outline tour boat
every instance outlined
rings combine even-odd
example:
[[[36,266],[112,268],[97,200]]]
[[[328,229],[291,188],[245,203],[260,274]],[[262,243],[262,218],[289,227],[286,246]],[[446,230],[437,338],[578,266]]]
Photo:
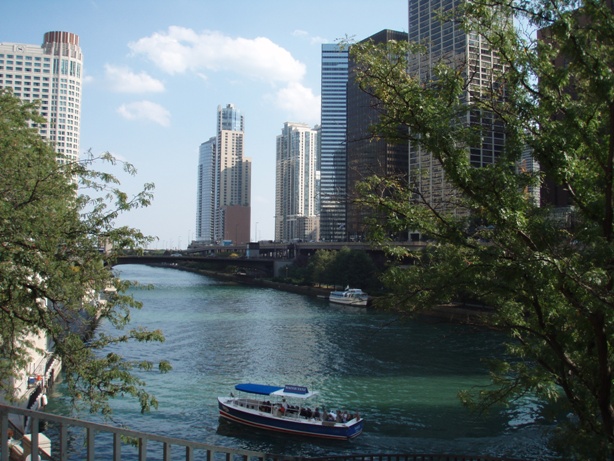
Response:
[[[312,400],[319,393],[308,391],[307,387],[288,385],[282,387],[249,383],[235,385],[235,390],[246,394],[236,397],[231,393],[229,397],[218,397],[218,404],[220,417],[234,422],[257,428],[289,434],[339,440],[349,440],[359,435],[363,429],[363,419],[356,413],[349,414],[341,410],[327,411],[321,406],[309,405]],[[267,397],[255,397],[255,395]]]
[[[369,298],[367,293],[363,292],[361,289],[351,288],[347,287],[344,291],[332,291],[329,295],[329,301],[334,303],[357,306],[367,306]]]

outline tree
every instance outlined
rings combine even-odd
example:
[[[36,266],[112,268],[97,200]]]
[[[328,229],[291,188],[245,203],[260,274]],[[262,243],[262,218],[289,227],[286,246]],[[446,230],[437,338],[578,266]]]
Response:
[[[330,268],[335,258],[335,252],[331,250],[320,250],[310,257],[307,268],[309,273],[309,278],[313,283],[322,284],[328,284],[333,283]]]
[[[54,150],[28,123],[44,124],[35,104],[23,103],[7,90],[0,91],[0,355],[1,391],[10,399],[15,397],[9,377],[18,378],[29,361],[29,351],[35,346],[31,338],[43,335],[53,340],[56,355],[61,359],[68,388],[74,400],[86,402],[92,412],[110,413],[109,399],[118,395],[131,395],[137,398],[143,411],[158,405],[156,399],[145,390],[145,382],[134,372],[153,368],[151,363],[130,361],[113,352],[105,352],[105,348],[115,343],[133,341],[163,341],[163,333],[136,328],[121,332],[129,322],[131,309],[141,307],[126,291],[132,284],[114,277],[111,268],[116,255],[126,249],[140,248],[152,239],[129,227],[114,227],[114,221],[121,213],[150,204],[154,185],[146,184],[141,192],[131,198],[119,189],[119,181],[112,174],[93,171],[90,166],[96,161],[117,162],[108,153],[97,159],[91,156],[76,164],[57,158]],[[100,333],[89,336],[91,323],[96,319],[107,322],[121,331],[115,336]],[[135,169],[126,163],[123,170],[134,175]],[[162,371],[169,370],[169,365],[163,361],[158,365]],[[112,248],[109,252],[100,251],[102,247]]]
[[[329,273],[334,277],[333,282],[336,285],[347,286],[364,289],[370,291],[373,286],[373,282],[376,278],[377,268],[371,258],[365,251],[353,250],[347,247],[343,247],[337,252],[329,268]]]
[[[343,247],[340,251],[330,250],[318,250],[314,255],[310,257],[307,267],[308,279],[311,283],[346,286],[349,285],[357,288],[370,289],[377,278],[378,269],[369,255],[365,251],[352,250],[347,247]]]
[[[420,81],[408,72],[408,57],[426,52],[423,44],[394,43],[384,49],[368,43],[351,45],[351,54],[358,64],[358,84],[379,101],[380,121],[373,129],[374,135],[419,146],[432,154],[456,193],[448,196],[448,203],[433,203],[421,183],[421,172],[411,171],[409,183],[373,177],[361,185],[363,201],[389,217],[385,226],[427,235],[434,241],[423,251],[405,253],[402,248],[390,246],[398,256],[411,257],[416,263],[409,268],[393,267],[383,279],[390,292],[389,305],[409,311],[466,298],[493,307],[494,313],[485,320],[509,333],[509,348],[516,358],[493,367],[494,390],[464,394],[465,398],[476,397],[479,404],[488,405],[530,394],[561,405],[569,416],[557,422],[561,450],[566,456],[593,459],[614,459],[613,353],[614,341],[614,229],[614,19],[610,2],[596,1],[472,0],[441,16],[441,20],[453,21],[498,51],[502,70],[493,72],[491,87],[464,97],[474,78],[469,69],[441,61],[429,81]],[[485,127],[459,122],[464,115],[478,112],[491,114],[505,124],[505,148],[494,163],[480,168],[471,167],[467,148],[479,141]],[[526,190],[546,185],[546,180],[565,190],[571,202],[566,214],[557,214],[553,207],[537,205]],[[542,167],[539,173],[519,167],[522,152],[529,150]],[[385,244],[388,232],[381,221],[371,223],[372,239]],[[547,40],[536,40],[534,35],[500,18],[513,17],[530,32],[545,27]]]

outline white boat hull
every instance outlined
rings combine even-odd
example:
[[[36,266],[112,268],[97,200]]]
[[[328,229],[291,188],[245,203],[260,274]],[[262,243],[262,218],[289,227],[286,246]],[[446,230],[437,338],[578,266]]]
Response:
[[[344,291],[334,291],[330,293],[329,298],[330,302],[339,304],[357,306],[367,306],[369,299],[368,295],[359,289],[347,289]]]

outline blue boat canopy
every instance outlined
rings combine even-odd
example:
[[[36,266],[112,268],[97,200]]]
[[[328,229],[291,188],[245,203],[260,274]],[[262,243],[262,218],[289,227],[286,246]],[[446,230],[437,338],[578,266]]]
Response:
[[[272,395],[286,397],[291,397],[305,399],[318,394],[317,392],[309,392],[307,388],[302,386],[286,385],[285,387],[248,383],[234,385],[236,390],[249,393],[263,395]]]
[[[283,390],[283,387],[266,385],[249,383],[244,383],[235,385],[235,389],[239,391],[263,395],[269,395],[277,391]]]

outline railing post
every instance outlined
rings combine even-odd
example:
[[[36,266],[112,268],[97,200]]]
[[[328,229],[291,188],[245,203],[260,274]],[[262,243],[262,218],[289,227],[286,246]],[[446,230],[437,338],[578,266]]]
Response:
[[[30,436],[31,434],[31,461],[38,461],[39,457],[39,448],[38,450],[39,444],[39,418],[33,415],[30,419],[31,431]]]
[[[66,423],[59,423],[60,435],[60,461],[68,461],[68,429]]]
[[[164,442],[163,445],[163,461],[171,461],[171,444],[166,442]]]
[[[117,432],[113,434],[113,461],[121,461],[121,434]]]
[[[147,439],[145,438],[139,438],[139,461],[146,461],[147,445]]]
[[[88,427],[86,431],[87,437],[87,461],[95,461],[95,430],[92,428]]]
[[[8,435],[8,413],[2,410],[1,415],[0,429],[2,438],[0,446],[1,454],[1,461],[9,461]]]

